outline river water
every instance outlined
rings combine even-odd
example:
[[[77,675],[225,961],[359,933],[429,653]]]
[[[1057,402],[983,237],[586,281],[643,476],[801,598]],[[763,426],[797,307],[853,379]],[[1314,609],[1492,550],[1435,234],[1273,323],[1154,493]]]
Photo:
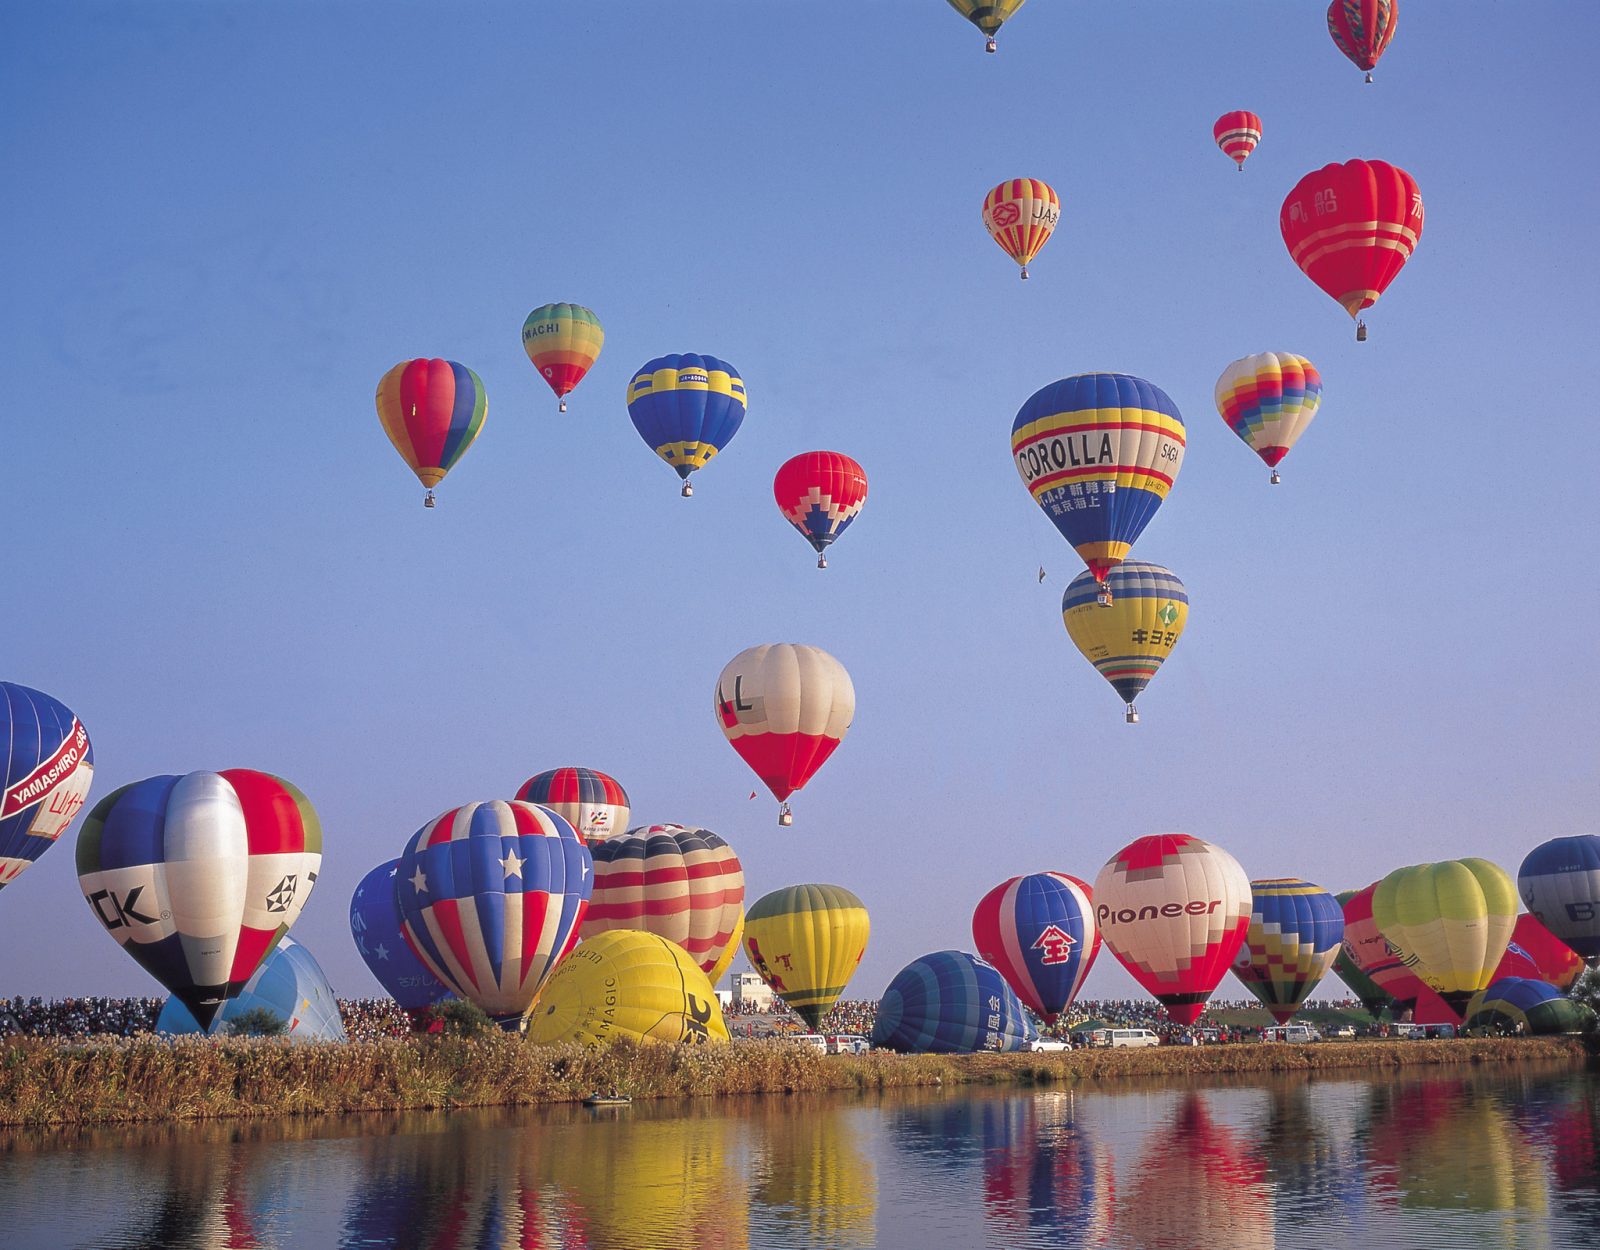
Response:
[[[1115,1082],[1041,1091],[916,1091],[886,1095],[706,1100],[605,1110],[568,1107],[66,1132],[0,1131],[0,1248],[20,1250],[67,1248],[417,1247],[438,1250],[538,1247],[647,1248],[812,1247],[1152,1247],[1186,1250],[1316,1247],[1592,1247],[1600,1245],[1600,1079],[1571,1070],[1500,1070],[1358,1078],[1298,1075],[1197,1083]]]

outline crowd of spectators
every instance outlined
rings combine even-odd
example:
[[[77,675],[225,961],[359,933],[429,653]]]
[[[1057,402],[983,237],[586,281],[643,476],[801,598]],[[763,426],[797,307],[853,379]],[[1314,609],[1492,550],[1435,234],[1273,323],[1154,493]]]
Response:
[[[385,998],[338,1000],[341,1017],[348,1039],[355,1042],[369,1042],[409,1036],[413,1030],[410,1016],[391,999]]]
[[[17,996],[10,999],[0,998],[0,1035],[17,1034],[81,1039],[99,1035],[128,1037],[152,1031],[163,1003],[161,998],[121,998],[87,997],[46,1001],[38,997],[26,999]]]

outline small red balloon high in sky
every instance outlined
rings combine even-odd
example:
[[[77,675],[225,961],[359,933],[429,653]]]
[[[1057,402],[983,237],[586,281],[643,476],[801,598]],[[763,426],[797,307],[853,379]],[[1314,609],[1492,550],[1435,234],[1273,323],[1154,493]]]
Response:
[[[1262,123],[1259,116],[1251,112],[1239,110],[1223,114],[1214,124],[1213,131],[1214,139],[1223,152],[1235,161],[1238,169],[1242,172],[1243,163],[1255,149],[1262,137]]]

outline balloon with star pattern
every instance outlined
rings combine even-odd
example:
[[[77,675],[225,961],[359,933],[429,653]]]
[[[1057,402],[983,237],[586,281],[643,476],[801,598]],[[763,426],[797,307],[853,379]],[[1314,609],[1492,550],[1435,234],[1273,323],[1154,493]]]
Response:
[[[433,975],[405,939],[396,894],[398,858],[378,865],[365,875],[356,888],[350,904],[350,931],[361,957],[384,990],[407,1012],[417,1012],[452,994],[450,988]]]

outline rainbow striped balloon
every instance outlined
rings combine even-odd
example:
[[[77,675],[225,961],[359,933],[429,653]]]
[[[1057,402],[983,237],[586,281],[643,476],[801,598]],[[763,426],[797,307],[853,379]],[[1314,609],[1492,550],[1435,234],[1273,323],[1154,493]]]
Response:
[[[526,319],[522,331],[522,341],[526,354],[557,396],[560,411],[567,411],[565,396],[573,390],[593,366],[603,346],[604,332],[596,315],[588,308],[570,303],[546,304],[532,311]]]
[[[439,359],[415,359],[397,364],[380,379],[375,397],[379,421],[396,450],[426,488],[425,507],[435,506],[432,488],[440,482],[479,436],[486,417],[487,401],[482,381],[474,371],[456,362]]]
[[[1218,411],[1233,432],[1272,469],[1271,482],[1276,485],[1280,479],[1277,467],[1309,425],[1320,407],[1322,381],[1318,370],[1307,358],[1293,354],[1268,352],[1241,358],[1226,367],[1215,385],[1215,400]]]

